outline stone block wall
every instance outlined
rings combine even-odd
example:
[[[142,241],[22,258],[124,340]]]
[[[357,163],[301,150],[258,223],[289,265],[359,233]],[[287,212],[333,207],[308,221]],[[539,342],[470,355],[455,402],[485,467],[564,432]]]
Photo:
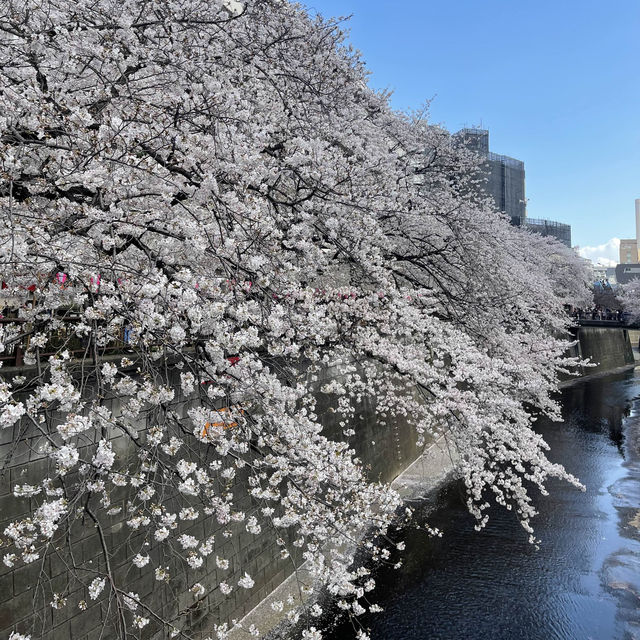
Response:
[[[100,531],[87,516],[79,516],[72,524],[72,549],[76,563],[102,572],[106,568],[101,539],[108,545],[110,565],[119,587],[137,594],[142,601],[150,599],[165,620],[172,620],[180,612],[185,613],[180,626],[194,638],[204,637],[213,633],[213,625],[240,619],[289,576],[302,561],[282,529],[276,529],[259,516],[258,507],[246,493],[247,473],[241,469],[226,489],[238,496],[234,508],[257,516],[263,527],[257,536],[246,532],[244,523],[219,524],[214,517],[182,524],[183,532],[200,537],[215,536],[215,547],[199,571],[188,570],[182,561],[156,551],[150,554],[153,566],[167,567],[173,579],[170,583],[158,582],[149,568],[137,569],[129,559],[144,548],[146,530],[133,530],[125,524],[128,488],[118,488],[111,505],[123,507],[120,514],[107,518],[100,516]],[[0,639],[5,639],[14,630],[44,639],[94,640],[117,637],[106,589],[97,601],[91,600],[87,588],[93,576],[88,573],[82,583],[70,577],[65,550],[68,541],[55,536],[47,554],[34,563],[10,569],[0,562]],[[41,435],[20,424],[0,432],[0,539],[6,544],[4,529],[11,522],[27,515],[33,506],[29,498],[17,499],[10,493],[16,484],[35,484],[48,473],[50,463],[41,451]],[[390,481],[419,455],[413,431],[400,422],[389,425],[378,423],[374,404],[366,397],[358,408],[353,445],[372,480]],[[318,392],[318,404],[327,438],[343,439],[336,414],[328,409],[335,406],[335,398]],[[120,455],[136,455],[131,440],[118,432],[113,432],[112,445]],[[153,619],[140,633],[141,638],[167,638],[167,629],[158,621]],[[246,570],[254,578],[255,586],[247,591],[236,585]],[[53,592],[65,593],[66,607],[55,609],[49,605]],[[188,589],[199,581],[207,590],[204,598],[196,599]],[[235,588],[230,595],[222,595],[218,585],[223,580]],[[229,561],[229,570],[219,570],[215,562],[217,555]],[[186,398],[178,398],[183,416],[194,401]],[[290,557],[281,557],[283,538]],[[117,413],[118,400],[105,401]],[[325,371],[324,381],[338,374]],[[0,547],[0,558],[7,551]],[[176,375],[176,394],[180,393]],[[140,424],[140,431],[150,425]]]

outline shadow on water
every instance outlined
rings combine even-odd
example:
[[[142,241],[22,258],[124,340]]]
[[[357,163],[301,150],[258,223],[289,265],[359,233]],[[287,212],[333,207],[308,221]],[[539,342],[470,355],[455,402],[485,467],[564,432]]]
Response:
[[[376,574],[377,586],[370,599],[385,608],[384,613],[362,615],[359,620],[374,640],[458,640],[462,639],[521,640],[611,640],[640,638],[640,377],[629,372],[578,383],[562,391],[564,424],[553,424],[540,419],[536,427],[551,446],[550,459],[561,463],[588,487],[584,493],[556,480],[549,484],[550,496],[535,498],[539,514],[533,523],[541,543],[538,551],[527,542],[527,536],[510,511],[492,508],[488,525],[481,533],[474,530],[474,521],[464,508],[462,488],[455,482],[417,508],[417,523],[423,521],[444,531],[443,538],[428,538],[424,532],[411,528],[397,533],[406,543],[401,570],[383,569]],[[355,637],[351,621],[342,619],[323,638],[341,640]]]

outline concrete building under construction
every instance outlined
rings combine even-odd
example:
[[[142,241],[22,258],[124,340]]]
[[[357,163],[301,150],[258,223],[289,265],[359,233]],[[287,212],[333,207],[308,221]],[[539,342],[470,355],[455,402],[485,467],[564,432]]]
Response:
[[[478,154],[483,158],[482,169],[486,176],[486,181],[482,189],[484,195],[490,196],[498,209],[508,215],[513,225],[524,227],[543,236],[552,236],[567,246],[571,248],[571,229],[570,225],[543,219],[531,219],[527,217],[525,190],[525,173],[524,162],[508,156],[494,153],[489,150],[489,131],[485,129],[465,128],[454,134],[454,138],[457,143]]]
[[[477,153],[484,158],[482,168],[486,175],[486,182],[483,189],[484,193],[492,197],[498,209],[508,215],[514,225],[521,226],[526,218],[525,177],[524,162],[508,156],[494,153],[489,150],[489,131],[485,129],[477,129],[465,128],[454,134],[455,139],[466,148]]]

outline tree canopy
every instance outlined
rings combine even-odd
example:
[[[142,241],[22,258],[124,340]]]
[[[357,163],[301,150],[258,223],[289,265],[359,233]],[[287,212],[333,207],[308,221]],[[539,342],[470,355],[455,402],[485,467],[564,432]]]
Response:
[[[67,555],[68,568],[93,598],[106,597],[121,639],[150,623],[189,638],[180,614],[168,619],[129,589],[109,568],[109,541],[101,536],[105,562],[92,567],[72,558],[75,521],[87,518],[101,533],[120,509],[139,547],[129,549],[131,565],[170,582],[165,559],[180,560],[195,598],[253,587],[249,573],[233,584],[201,585],[202,560],[217,548],[206,532],[187,536],[181,524],[211,520],[256,534],[268,527],[300,551],[313,573],[356,614],[361,609],[362,576],[351,563],[365,527],[383,535],[401,502],[389,485],[369,480],[352,450],[354,413],[363,395],[373,399],[381,420],[407,419],[423,441],[443,433],[457,451],[470,509],[482,527],[487,506],[494,501],[514,509],[528,533],[534,513],[527,486],[543,490],[550,475],[578,482],[545,456],[546,445],[531,427],[536,414],[560,417],[553,396],[559,374],[569,369],[566,304],[583,305],[588,292],[583,264],[561,244],[514,227],[478,194],[478,158],[457,146],[449,133],[417,114],[394,113],[385,95],[368,88],[363,61],[346,43],[339,25],[283,0],[256,0],[231,6],[219,0],[7,0],[0,10],[0,256],[5,307],[16,310],[0,324],[0,346],[5,354],[26,341],[25,371],[4,371],[0,427],[13,428],[17,439],[36,433],[49,466],[43,476],[11,488],[17,496],[32,497],[33,512],[4,530],[6,566],[36,562],[53,553]],[[344,437],[328,440],[316,405],[319,392],[334,396]],[[334,381],[319,383],[325,371],[337,372]],[[66,589],[50,596],[63,607]],[[372,547],[374,558],[385,559],[382,547]]]

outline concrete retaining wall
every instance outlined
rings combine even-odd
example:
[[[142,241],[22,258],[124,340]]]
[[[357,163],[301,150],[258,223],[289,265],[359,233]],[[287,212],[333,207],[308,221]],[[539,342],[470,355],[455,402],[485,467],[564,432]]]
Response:
[[[629,330],[621,328],[605,327],[587,327],[578,327],[577,332],[578,343],[572,350],[571,355],[576,355],[583,358],[589,358],[597,366],[582,368],[582,375],[588,375],[603,372],[628,365],[633,365],[634,357],[630,341]]]
[[[118,588],[137,593],[142,602],[150,602],[165,620],[174,620],[180,611],[184,614],[178,627],[189,631],[194,638],[211,636],[213,624],[241,618],[288,576],[300,560],[293,557],[297,549],[291,548],[291,557],[283,558],[276,540],[284,534],[266,525],[257,537],[246,532],[244,523],[219,524],[213,516],[192,522],[183,521],[177,531],[203,538],[215,535],[215,548],[198,571],[193,571],[175,554],[157,549],[150,553],[152,566],[168,568],[172,578],[170,583],[158,581],[148,566],[141,570],[132,565],[131,557],[144,549],[143,545],[149,534],[145,527],[135,531],[125,524],[127,499],[132,488],[124,487],[112,493],[112,507],[123,507],[120,514],[108,517],[104,508],[96,508],[110,552],[110,563]],[[44,557],[33,563],[10,569],[0,562],[0,639],[4,640],[14,630],[48,640],[93,640],[118,637],[114,625],[113,604],[106,599],[108,588],[97,602],[89,597],[87,587],[94,575],[80,570],[84,583],[74,579],[67,568],[66,541],[55,537]],[[0,431],[0,542],[5,543],[3,533],[9,522],[26,517],[36,506],[35,500],[14,498],[11,491],[16,484],[35,484],[52,472],[51,463],[40,451],[42,439],[38,433],[29,431],[23,423]],[[72,546],[77,565],[101,572],[105,571],[105,561],[96,526],[86,515],[80,515],[72,524]],[[234,492],[234,509],[259,517],[258,506],[247,494],[247,469],[238,469],[235,479],[219,490]],[[116,432],[111,439],[114,451],[123,456],[136,456],[136,450],[130,439]],[[154,619],[141,632],[141,638],[169,638],[167,628]],[[183,416],[195,401],[181,396],[176,372],[175,388],[178,414]],[[247,591],[236,587],[245,570],[255,579],[255,587]],[[66,607],[56,610],[50,606],[54,591],[65,595],[67,602]],[[197,581],[208,591],[203,599],[197,600],[188,590]],[[230,597],[222,594],[218,586],[223,580],[235,588]],[[118,398],[103,402],[116,416],[119,412]],[[220,570],[216,565],[216,555],[229,560],[229,570]],[[167,504],[167,510],[175,512],[187,504]],[[150,415],[148,424],[136,425],[140,433],[153,423]],[[0,547],[0,558],[7,552],[4,548]]]

